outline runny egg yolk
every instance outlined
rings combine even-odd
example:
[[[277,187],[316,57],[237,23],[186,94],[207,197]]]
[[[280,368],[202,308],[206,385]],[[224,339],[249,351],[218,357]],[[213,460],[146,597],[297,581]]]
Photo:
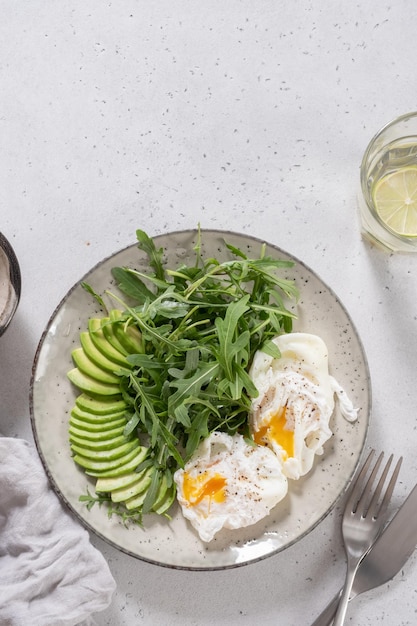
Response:
[[[294,457],[294,432],[287,427],[286,416],[286,408],[282,407],[279,411],[271,416],[267,424],[263,426],[253,434],[254,441],[259,445],[264,445],[269,441],[274,441],[282,447],[288,457]]]
[[[195,477],[186,472],[184,473],[183,484],[183,489],[184,497],[188,502],[190,507],[199,504],[204,498],[208,497],[210,502],[214,501],[215,502],[220,503],[225,501],[225,494],[226,478],[218,473],[214,474],[206,471],[199,474]]]

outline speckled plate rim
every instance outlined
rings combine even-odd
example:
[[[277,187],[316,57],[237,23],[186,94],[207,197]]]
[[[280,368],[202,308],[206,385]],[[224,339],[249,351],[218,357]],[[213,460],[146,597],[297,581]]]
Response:
[[[30,417],[36,448],[53,489],[82,525],[113,547],[131,556],[153,564],[174,569],[210,571],[230,569],[254,563],[280,552],[296,543],[318,526],[328,515],[345,492],[359,464],[368,433],[372,399],[369,367],[361,340],[349,314],[332,289],[322,281],[316,273],[302,261],[280,248],[261,239],[230,231],[201,229],[203,243],[209,238],[217,239],[237,245],[260,246],[265,243],[269,254],[293,261],[295,266],[289,270],[290,277],[296,267],[302,281],[316,281],[321,295],[325,295],[347,327],[340,329],[356,351],[352,384],[356,380],[362,387],[360,394],[362,401],[358,422],[349,426],[356,432],[360,425],[345,473],[338,465],[336,435],[326,444],[324,455],[317,458],[316,465],[308,476],[298,481],[291,496],[295,503],[291,502],[274,517],[271,513],[264,526],[260,523],[240,531],[223,531],[227,534],[212,551],[211,544],[201,549],[211,556],[206,564],[205,558],[184,555],[182,560],[169,559],[160,554],[158,532],[165,533],[167,521],[154,531],[155,549],[149,553],[138,550],[129,542],[120,540],[120,522],[115,523],[102,508],[95,507],[89,512],[66,489],[67,481],[62,479],[61,470],[68,471],[72,474],[84,474],[64,455],[63,460],[51,459],[42,426],[43,415],[37,399],[38,390],[43,381],[39,371],[41,362],[52,362],[51,349],[60,343],[55,326],[58,317],[69,307],[76,291],[80,289],[83,281],[87,282],[99,271],[111,262],[111,268],[117,263],[117,259],[133,252],[139,257],[140,253],[136,244],[132,244],[110,255],[91,268],[66,294],[53,312],[40,339],[34,359],[30,384]],[[290,511],[293,506],[297,506],[302,495],[304,483],[311,483],[322,471],[327,472],[326,461],[331,457],[339,478],[338,487],[322,511],[313,514],[310,524],[291,537],[276,531],[274,524],[279,524],[291,515]],[[197,230],[182,230],[154,236],[155,245],[161,246],[164,239],[194,241]],[[185,534],[191,535],[187,540],[201,543],[179,513],[179,528],[176,536],[169,537],[171,546]],[[56,373],[59,394],[66,387],[71,388],[65,374],[71,361],[70,357],[61,370]],[[299,331],[318,332],[313,328],[305,328],[301,319]],[[61,417],[61,421],[67,429],[69,406],[65,415]],[[319,480],[321,490],[326,491],[325,481]],[[304,286],[299,284],[302,303]],[[93,313],[90,309],[84,316],[85,320]],[[76,333],[86,327],[79,323]],[[238,554],[234,559],[228,554],[234,551]],[[110,274],[106,289],[112,283]],[[126,537],[133,532],[130,528],[126,533]],[[192,253],[189,245],[186,253]],[[102,520],[105,515],[107,526]],[[309,301],[309,308],[315,304]],[[344,430],[341,437],[347,436]],[[145,542],[152,543],[150,538]]]

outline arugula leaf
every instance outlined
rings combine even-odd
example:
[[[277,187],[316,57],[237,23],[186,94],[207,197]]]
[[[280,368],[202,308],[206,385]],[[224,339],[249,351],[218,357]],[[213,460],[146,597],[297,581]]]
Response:
[[[135,411],[128,420],[125,426],[123,431],[123,435],[126,437],[132,433],[135,429],[137,426],[139,422],[139,416]]]
[[[121,291],[138,302],[143,303],[148,300],[152,301],[155,296],[146,286],[142,280],[140,279],[138,275],[130,271],[126,268],[114,267],[116,268],[112,268],[111,272],[116,281],[118,286]]]
[[[160,483],[160,476],[159,472],[156,468],[152,475],[151,482],[147,490],[146,496],[144,502],[142,506],[142,512],[145,514],[150,512],[154,503],[156,499]]]
[[[95,291],[89,284],[83,281],[81,284],[82,288],[86,290],[90,295],[92,295],[103,309],[105,312],[106,310],[106,306],[102,297],[98,294]]]
[[[238,322],[241,317],[249,308],[247,303],[250,297],[248,293],[246,296],[237,301],[231,303],[227,308],[224,318],[216,317],[215,324],[218,335],[219,348],[216,352],[217,357],[222,366],[227,377],[231,380],[233,371],[233,364],[238,353],[247,342],[249,333],[244,334],[244,341],[235,340]]]
[[[87,494],[79,496],[79,502],[85,502],[88,510],[90,510],[97,503],[100,507],[103,503],[107,503],[111,501],[110,496],[101,494],[95,496],[91,495],[87,487]]]
[[[149,265],[154,269],[156,278],[163,280],[165,279],[165,272],[164,267],[162,262],[163,252],[162,248],[156,249],[153,239],[148,236],[143,230],[138,229],[136,232],[136,236],[138,241],[138,248],[142,250],[147,254],[149,261]]]
[[[178,389],[168,398],[168,413],[171,415],[176,413],[176,409],[192,395],[198,395],[199,392],[202,386],[217,375],[219,371],[219,364],[215,362],[208,362],[201,365],[192,376],[184,378],[174,379],[170,382],[170,387]]]

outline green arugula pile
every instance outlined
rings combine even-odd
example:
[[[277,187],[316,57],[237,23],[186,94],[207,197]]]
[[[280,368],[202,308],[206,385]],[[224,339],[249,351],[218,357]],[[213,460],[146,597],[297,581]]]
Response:
[[[136,431],[140,439],[145,439],[151,453],[144,463],[155,467],[146,500],[146,509],[150,510],[162,479],[172,486],[174,472],[192,456],[201,440],[216,430],[248,436],[248,414],[252,399],[258,393],[247,372],[258,348],[271,355],[279,357],[278,349],[271,339],[279,334],[290,332],[295,315],[286,308],[285,299],[297,299],[298,291],[293,281],[279,276],[279,270],[293,266],[292,261],[278,260],[265,255],[265,244],[261,247],[260,258],[250,259],[239,249],[225,242],[230,260],[220,262],[214,258],[203,259],[201,252],[201,234],[198,230],[194,264],[180,266],[175,269],[166,268],[163,259],[164,253],[144,231],[137,230],[138,248],[147,254],[150,269],[146,273],[129,268],[113,268],[112,273],[119,289],[128,299],[112,294],[124,310],[122,319],[126,327],[132,325],[139,329],[142,339],[142,351],[126,357],[133,369],[119,372],[121,391],[130,408],[130,416],[126,425],[125,435]]]

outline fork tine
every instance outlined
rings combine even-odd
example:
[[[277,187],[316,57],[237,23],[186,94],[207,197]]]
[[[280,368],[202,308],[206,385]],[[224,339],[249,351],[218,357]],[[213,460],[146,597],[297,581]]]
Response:
[[[345,510],[351,510],[355,511],[362,492],[362,486],[372,459],[375,453],[375,449],[372,449],[369,454],[363,466],[354,483],[351,488],[350,494],[346,503]]]
[[[375,520],[379,516],[384,514],[390,501],[398,476],[402,462],[403,457],[400,457],[395,467],[389,483],[385,491],[382,501],[378,508],[378,498],[383,486],[378,484],[378,487],[371,502],[368,512],[372,512],[372,516]],[[385,482],[389,467],[392,461],[393,455],[391,455],[384,472],[379,482]]]
[[[369,507],[368,500],[369,494],[377,475],[380,466],[385,453],[381,452],[373,468],[366,484],[360,496],[356,505],[355,509],[351,509],[353,513],[359,514],[363,517],[365,517]],[[378,490],[379,484],[377,488]],[[382,489],[382,483],[381,486]]]
[[[382,473],[376,488],[370,501],[367,509],[362,516],[366,517],[369,513],[374,518],[376,517],[377,507],[380,495],[391,465],[393,457],[392,453],[388,460]]]

